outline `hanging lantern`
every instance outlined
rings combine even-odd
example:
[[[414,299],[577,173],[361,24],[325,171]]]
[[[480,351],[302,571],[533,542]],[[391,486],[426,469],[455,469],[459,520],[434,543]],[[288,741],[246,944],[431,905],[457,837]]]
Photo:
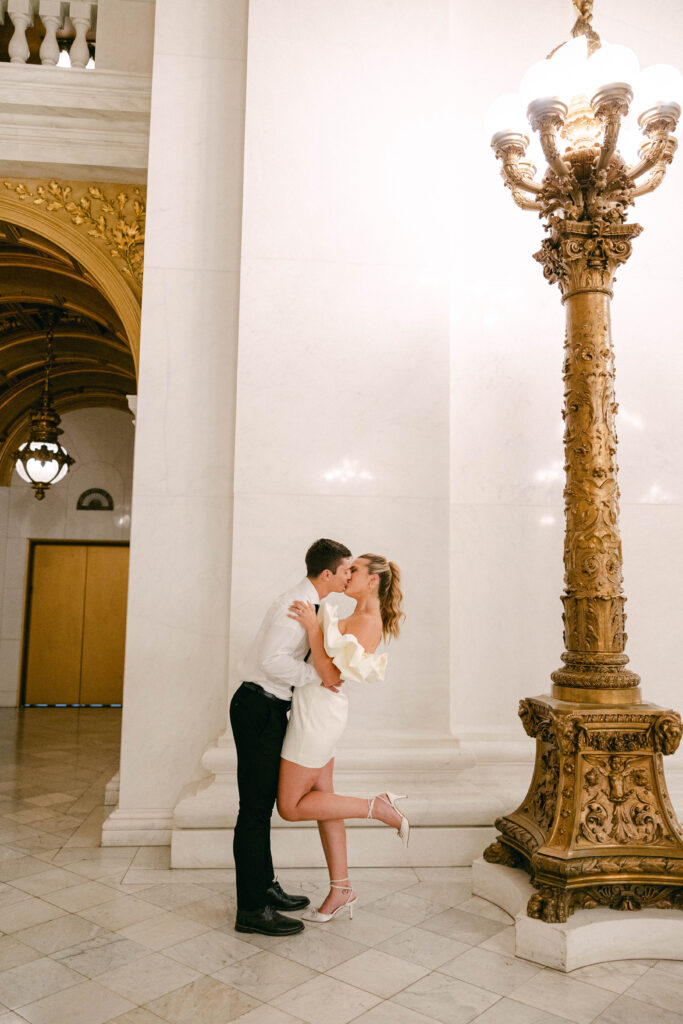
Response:
[[[63,432],[60,427],[61,419],[50,401],[50,375],[54,360],[53,348],[55,317],[46,332],[47,344],[43,390],[40,403],[31,410],[31,426],[29,439],[10,455],[15,462],[17,472],[22,479],[32,485],[37,500],[42,500],[48,488],[65,477],[74,460],[57,439]]]

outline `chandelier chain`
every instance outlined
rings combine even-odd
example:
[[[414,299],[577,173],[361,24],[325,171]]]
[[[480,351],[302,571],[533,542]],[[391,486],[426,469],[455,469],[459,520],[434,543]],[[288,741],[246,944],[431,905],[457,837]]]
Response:
[[[55,328],[59,318],[58,312],[51,317],[46,329],[46,343],[45,366],[45,371],[43,391],[43,398],[44,402],[49,402],[49,391],[50,379],[54,364],[54,338]]]
[[[571,31],[572,38],[576,38],[582,35],[586,37],[588,46],[588,52],[591,56],[601,45],[601,40],[599,35],[592,26],[593,8],[593,4],[594,0],[572,0],[575,9],[578,15],[576,22]]]

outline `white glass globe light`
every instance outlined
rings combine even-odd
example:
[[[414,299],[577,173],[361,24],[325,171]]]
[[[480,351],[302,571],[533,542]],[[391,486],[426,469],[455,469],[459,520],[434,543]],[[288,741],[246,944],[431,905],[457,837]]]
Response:
[[[26,466],[19,460],[15,461],[17,472],[24,481],[31,484],[38,483],[50,485],[59,482],[65,476],[70,464],[65,462],[60,468],[59,460],[49,457],[49,453],[61,453],[66,456],[66,450],[54,442],[26,442],[19,447],[19,451],[23,452],[26,448],[37,453],[37,457],[27,459]]]
[[[680,71],[671,65],[657,64],[648,67],[642,71],[634,85],[635,101],[634,105],[639,113],[661,104],[676,103],[683,107],[683,76]]]
[[[485,122],[485,130],[488,138],[492,138],[496,134],[500,132],[515,132],[521,134],[527,134],[529,130],[524,107],[517,93],[506,93],[494,100],[486,113]]]
[[[520,96],[525,108],[535,100],[556,97],[568,104],[572,96],[582,91],[583,83],[586,76],[587,57],[587,44],[583,36],[564,43],[551,57],[536,63],[524,74],[520,87]]]
[[[629,48],[622,45],[603,42],[600,48],[588,59],[586,73],[585,94],[590,98],[601,88],[616,83],[624,83],[633,87],[640,70],[637,55]]]

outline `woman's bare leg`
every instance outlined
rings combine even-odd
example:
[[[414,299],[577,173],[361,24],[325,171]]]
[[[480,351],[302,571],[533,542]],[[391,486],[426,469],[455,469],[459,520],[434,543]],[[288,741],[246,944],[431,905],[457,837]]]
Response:
[[[281,758],[278,792],[278,811],[285,820],[308,820],[325,821],[350,818],[366,818],[368,814],[368,799],[343,796],[332,792],[313,789],[323,769],[311,769]],[[401,823],[401,815],[384,800],[375,800],[372,817],[398,829]]]
[[[337,907],[353,898],[353,893],[348,875],[346,833],[344,819],[330,819],[318,822],[318,828],[330,878],[337,884],[347,885],[343,888],[330,888],[328,895],[318,909],[320,913],[330,913]],[[334,759],[331,759],[323,768],[314,787],[314,791],[333,793],[333,773]]]

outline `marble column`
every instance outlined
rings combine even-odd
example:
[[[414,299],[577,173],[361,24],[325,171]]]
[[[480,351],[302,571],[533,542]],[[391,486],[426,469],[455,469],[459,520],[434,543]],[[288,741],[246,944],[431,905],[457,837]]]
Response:
[[[173,0],[156,6],[148,187],[148,212],[133,494],[130,577],[119,805],[103,826],[104,845],[168,843],[172,813],[182,787],[202,773],[201,755],[225,723],[233,501],[236,349],[238,325],[248,0],[198,0],[190,6]]]
[[[230,690],[239,685],[239,661],[271,599],[303,575],[305,547],[319,535],[345,541],[355,553],[377,551],[398,563],[404,575],[406,621],[403,636],[390,647],[388,680],[375,688],[349,685],[351,716],[336,763],[336,789],[361,796],[389,789],[407,792],[415,829],[408,857],[390,830],[351,821],[349,840],[352,863],[466,863],[490,835],[467,792],[455,798],[455,785],[469,763],[450,731],[449,634],[449,246],[452,217],[448,137],[449,3],[445,0],[408,0],[389,8],[384,0],[358,0],[342,6],[332,0],[305,0],[293,6],[274,0],[252,0],[250,7],[240,345],[237,390],[234,545],[230,631]],[[189,786],[175,810],[172,856],[174,866],[229,866],[236,801],[234,746],[228,730],[203,756],[209,777]],[[322,862],[317,830],[309,825],[286,826],[276,818],[274,846],[278,866]]]

